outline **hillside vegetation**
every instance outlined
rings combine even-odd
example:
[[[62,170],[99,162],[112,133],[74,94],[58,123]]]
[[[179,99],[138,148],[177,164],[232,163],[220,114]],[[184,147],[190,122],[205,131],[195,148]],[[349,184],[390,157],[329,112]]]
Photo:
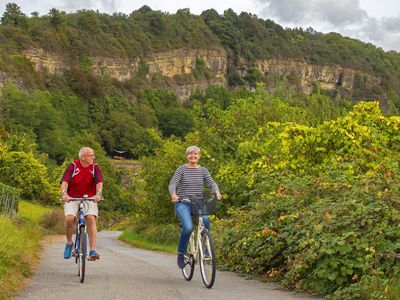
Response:
[[[351,111],[335,119],[326,121],[314,126],[307,125],[302,117],[307,115],[307,111],[289,106],[263,90],[258,90],[254,95],[234,100],[225,110],[210,102],[197,112],[195,130],[183,140],[169,140],[157,151],[155,156],[143,159],[144,189],[148,195],[138,203],[139,219],[136,223],[146,222],[164,227],[166,223],[177,223],[165,190],[176,167],[185,161],[184,151],[187,146],[197,143],[202,149],[201,163],[210,169],[224,194],[213,229],[217,242],[218,262],[222,268],[243,273],[260,275],[267,279],[280,281],[289,288],[301,289],[339,299],[395,299],[399,291],[399,220],[400,196],[399,173],[400,117],[383,117],[377,102],[362,102],[354,106]]]
[[[103,174],[105,199],[101,214],[106,221],[129,216],[134,229],[145,236],[160,233],[168,244],[178,225],[166,188],[176,167],[185,162],[184,149],[194,143],[202,148],[201,164],[210,170],[224,195],[213,223],[220,267],[277,281],[292,289],[300,289],[337,299],[396,299],[400,289],[399,198],[400,118],[399,54],[332,33],[325,35],[310,29],[284,29],[274,22],[246,13],[236,14],[230,9],[221,15],[210,9],[197,16],[184,9],[170,15],[144,7],[127,15],[117,13],[110,15],[84,10],[69,14],[53,9],[46,16],[24,16],[16,4],[8,4],[0,25],[0,78],[10,79],[0,91],[0,183],[30,202],[55,205],[59,197],[59,181],[67,164],[76,157],[80,146],[92,146]],[[197,68],[185,78],[168,78],[159,74],[149,79],[147,66],[143,64],[138,74],[125,81],[95,75],[90,68],[93,56],[134,59],[153,53],[183,48],[213,48],[222,47],[228,54],[227,87],[210,86],[203,92],[195,91],[184,105],[178,102],[174,87],[199,80],[206,81],[210,73],[201,60],[196,61]],[[275,77],[260,73],[254,66],[255,61],[271,58],[290,59],[325,65],[339,65],[356,70],[353,93],[347,93],[339,86],[333,91],[325,90],[316,83],[309,94],[296,89],[297,79],[293,74]],[[73,67],[58,75],[38,71],[22,53],[29,48],[40,48],[70,60]],[[139,159],[141,177],[132,175],[107,158],[123,152],[124,159]],[[1,264],[9,267],[15,257],[0,253]],[[366,73],[380,79],[378,86],[367,86]],[[18,226],[5,219],[5,228]],[[27,248],[37,248],[37,242],[32,242]],[[246,75],[237,72],[245,65]],[[41,235],[30,235],[35,241]]]
[[[53,8],[44,17],[34,13],[29,17],[24,15],[16,4],[9,3],[1,19],[0,34],[0,70],[23,81],[25,86],[35,88],[72,90],[88,100],[94,98],[99,100],[116,92],[99,86],[104,84],[101,79],[93,77],[90,71],[91,57],[134,59],[142,59],[152,53],[167,52],[176,49],[210,49],[222,47],[228,54],[228,81],[231,86],[255,86],[257,81],[263,81],[270,86],[283,78],[276,78],[270,74],[263,74],[255,68],[255,61],[275,58],[307,62],[312,64],[344,67],[358,71],[351,96],[358,100],[362,98],[371,100],[376,99],[400,107],[399,97],[400,91],[399,79],[400,57],[395,51],[385,52],[371,44],[348,38],[336,33],[322,34],[311,28],[285,29],[271,20],[265,20],[244,12],[238,15],[229,8],[221,16],[214,9],[206,10],[200,15],[192,15],[188,9],[180,9],[174,15],[152,10],[147,5],[129,14],[116,13],[110,15],[88,10],[82,10],[68,14]],[[57,54],[76,67],[60,78],[33,72],[32,66],[21,54],[21,50],[26,50],[32,48],[38,48],[50,53]],[[133,78],[121,84],[111,83],[118,93],[137,95],[141,88],[149,87],[162,88],[171,86],[173,79],[155,75],[150,81],[146,76],[149,67],[142,63],[140,72]],[[369,74],[379,79],[380,83],[376,86],[366,84],[365,74]],[[299,82],[294,73],[283,76],[294,85]],[[192,74],[199,78],[207,78],[208,71],[204,70],[199,74]],[[244,75],[237,72],[244,66],[247,71]],[[347,95],[338,87],[335,93]]]

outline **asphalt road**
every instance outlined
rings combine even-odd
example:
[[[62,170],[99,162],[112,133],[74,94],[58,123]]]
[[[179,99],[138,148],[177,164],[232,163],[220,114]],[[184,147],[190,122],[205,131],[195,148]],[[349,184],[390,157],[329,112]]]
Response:
[[[270,300],[321,299],[312,296],[280,290],[276,285],[263,283],[256,280],[250,280],[229,272],[217,271],[216,281],[212,289],[205,288],[200,277],[198,265],[196,265],[195,274],[190,282],[186,281],[182,276],[181,270],[177,268],[175,255],[133,248],[117,240],[119,232],[110,232],[104,231],[98,233],[98,251],[101,256],[101,260],[87,263],[85,282],[81,284],[77,275],[78,268],[73,259],[64,260],[63,253],[65,241],[62,237],[54,239],[45,244],[40,263],[34,274],[20,295],[13,299],[64,300],[79,299],[153,299],[199,299],[222,300],[229,299]]]

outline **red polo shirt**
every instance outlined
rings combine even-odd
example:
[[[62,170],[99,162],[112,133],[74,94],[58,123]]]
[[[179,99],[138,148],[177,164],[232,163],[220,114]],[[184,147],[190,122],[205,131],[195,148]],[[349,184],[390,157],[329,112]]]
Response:
[[[73,198],[82,198],[85,193],[89,197],[96,195],[96,184],[102,182],[102,178],[101,173],[99,166],[95,163],[87,167],[82,166],[79,160],[76,160],[68,166],[64,173],[62,180],[63,181],[68,183],[70,177],[71,179],[68,186],[68,195]]]

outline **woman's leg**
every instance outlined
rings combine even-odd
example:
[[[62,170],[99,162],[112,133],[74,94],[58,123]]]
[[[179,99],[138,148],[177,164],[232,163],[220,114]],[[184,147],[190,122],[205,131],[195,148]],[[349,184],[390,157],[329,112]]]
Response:
[[[210,220],[208,216],[209,215],[203,215],[202,217],[205,228],[209,230],[207,231],[211,231],[210,224]]]
[[[175,205],[175,210],[176,214],[179,219],[181,226],[181,231],[178,246],[178,253],[182,254],[186,253],[190,236],[193,230],[193,225],[191,213],[191,208],[189,203],[184,203],[180,202],[176,204]]]

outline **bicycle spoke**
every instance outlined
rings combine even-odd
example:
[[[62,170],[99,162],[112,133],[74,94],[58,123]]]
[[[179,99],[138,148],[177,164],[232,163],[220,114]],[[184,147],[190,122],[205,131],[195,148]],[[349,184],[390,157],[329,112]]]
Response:
[[[200,267],[202,278],[204,284],[207,288],[211,288],[213,286],[215,279],[216,268],[215,253],[212,239],[210,234],[207,229],[202,231],[201,238],[199,247],[200,249]]]
[[[195,261],[193,253],[193,250],[191,244],[192,246],[194,242],[193,239],[193,235],[192,235],[189,242],[189,246],[188,247],[187,252],[184,256],[185,263],[185,267],[182,270],[183,277],[188,281],[190,281],[192,278],[194,273]]]

